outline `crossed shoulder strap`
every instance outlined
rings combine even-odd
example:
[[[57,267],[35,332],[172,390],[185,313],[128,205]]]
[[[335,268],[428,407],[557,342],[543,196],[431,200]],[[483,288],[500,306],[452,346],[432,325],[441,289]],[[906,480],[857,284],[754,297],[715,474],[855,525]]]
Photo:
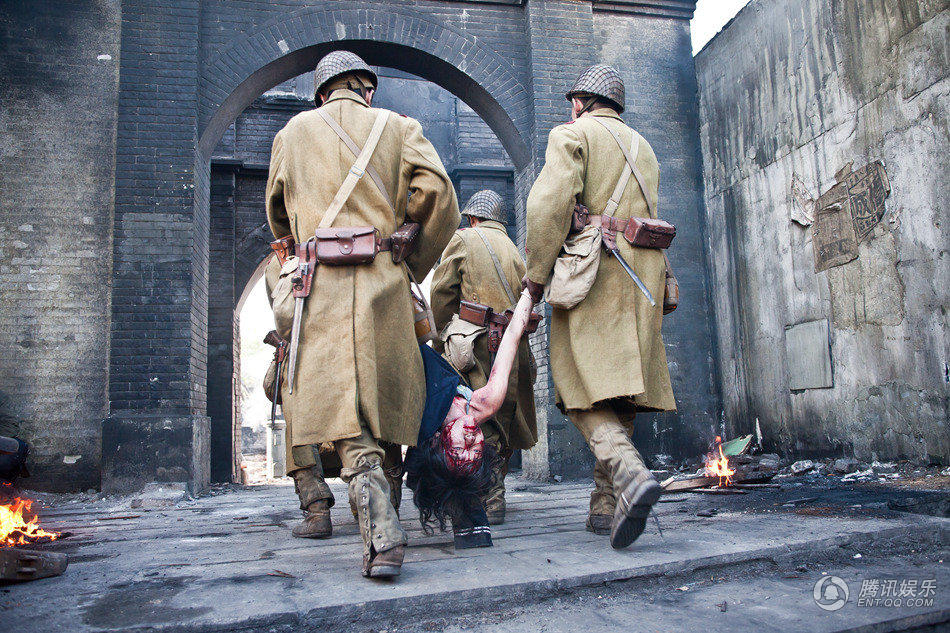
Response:
[[[624,155],[626,163],[625,168],[604,213],[606,215],[613,215],[619,205],[619,201],[631,173],[636,179],[645,199],[651,217],[657,218],[655,206],[646,189],[644,179],[636,163],[636,159],[639,152],[639,135],[632,130],[632,138],[631,147],[628,149],[615,131],[611,129],[608,125],[597,117],[591,117],[608,131],[620,148]]]
[[[354,155],[357,158],[362,150],[342,127],[339,123],[319,107],[316,111]],[[389,206],[394,209],[394,206],[390,195],[378,173],[373,167],[368,165],[366,169],[367,175],[371,178]]]
[[[497,275],[502,284],[511,304],[517,303],[518,299],[514,293],[502,269],[501,264],[490,244],[488,240],[484,235],[477,227],[471,228],[481,239],[487,248],[492,260]]]
[[[368,164],[377,146],[390,114],[388,110],[380,109],[377,115],[366,143],[358,155],[356,161],[349,171],[322,219],[318,228],[330,228],[348,198],[351,194],[357,183],[367,171]],[[333,120],[319,109],[317,111],[326,120]]]

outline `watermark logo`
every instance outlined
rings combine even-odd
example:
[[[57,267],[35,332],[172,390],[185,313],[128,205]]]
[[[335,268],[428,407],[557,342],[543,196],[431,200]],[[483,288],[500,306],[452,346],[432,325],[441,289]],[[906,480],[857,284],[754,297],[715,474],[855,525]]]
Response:
[[[850,593],[846,582],[838,576],[824,576],[818,580],[814,586],[813,593],[814,600],[818,607],[827,611],[836,611],[840,609],[847,603]]]

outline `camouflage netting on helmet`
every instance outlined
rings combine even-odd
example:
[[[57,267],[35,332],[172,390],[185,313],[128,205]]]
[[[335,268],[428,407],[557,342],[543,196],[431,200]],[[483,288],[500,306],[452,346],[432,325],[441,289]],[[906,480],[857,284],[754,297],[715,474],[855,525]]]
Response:
[[[377,75],[370,66],[366,64],[364,60],[354,53],[347,51],[334,51],[321,59],[318,63],[314,72],[314,79],[315,93],[320,94],[335,79],[344,75],[354,73],[368,77],[371,81],[371,85],[374,89],[378,82]]]
[[[566,95],[569,101],[572,97],[597,96],[609,101],[618,107],[618,112],[623,112],[625,105],[625,88],[619,72],[613,67],[602,64],[595,64],[583,72]]]
[[[494,191],[486,189],[475,193],[468,201],[462,211],[462,215],[497,221],[502,223],[506,223],[507,215],[502,197]]]

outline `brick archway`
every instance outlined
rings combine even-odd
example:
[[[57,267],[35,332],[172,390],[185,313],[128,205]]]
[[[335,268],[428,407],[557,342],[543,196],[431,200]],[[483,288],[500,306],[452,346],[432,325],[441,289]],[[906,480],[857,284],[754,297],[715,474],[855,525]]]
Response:
[[[507,59],[491,49],[480,45],[475,37],[423,16],[417,12],[344,9],[331,10],[309,7],[263,24],[253,33],[220,52],[204,64],[200,75],[201,97],[199,104],[199,156],[207,158],[232,121],[258,96],[271,87],[313,68],[319,59],[332,50],[343,49],[354,51],[372,65],[382,65],[411,73],[433,82],[459,97],[481,116],[496,134],[519,171],[528,165],[531,155],[526,139],[530,138],[531,106],[528,91]]]

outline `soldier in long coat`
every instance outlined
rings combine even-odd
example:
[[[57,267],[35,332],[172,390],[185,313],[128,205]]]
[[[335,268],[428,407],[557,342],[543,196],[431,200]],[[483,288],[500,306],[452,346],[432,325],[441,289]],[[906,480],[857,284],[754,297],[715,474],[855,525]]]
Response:
[[[616,242],[620,252],[658,301],[653,307],[614,257],[603,251],[591,291],[571,310],[553,308],[550,327],[550,362],[559,405],[582,433],[596,457],[595,480],[587,529],[600,533],[610,532],[613,547],[625,547],[642,533],[649,511],[661,491],[629,438],[636,411],[674,411],[675,405],[661,332],[662,301],[665,285],[665,261],[661,250],[633,247],[618,233]],[[567,95],[572,107],[572,122],[554,128],[549,135],[545,164],[527,199],[526,285],[536,299],[540,299],[569,231],[576,201],[588,207],[591,214],[602,214],[626,166],[625,156],[612,133],[630,148],[635,134],[639,149],[634,160],[645,182],[642,190],[636,178],[630,178],[613,215],[620,220],[649,216],[658,199],[659,166],[651,145],[623,122],[624,86],[617,70],[598,64],[584,72]]]
[[[307,447],[332,442],[342,463],[342,478],[349,483],[350,504],[356,506],[364,544],[363,575],[378,577],[398,575],[407,541],[390,500],[390,489],[382,469],[384,453],[381,442],[411,446],[416,442],[425,396],[424,370],[415,333],[408,272],[420,280],[426,276],[461,221],[454,189],[438,155],[416,121],[390,112],[371,160],[334,221],[333,228],[374,226],[385,239],[407,220],[422,224],[416,247],[404,265],[394,263],[389,252],[380,252],[371,263],[337,266],[317,265],[303,313],[293,392],[283,379],[281,393],[290,447]],[[380,111],[370,106],[377,83],[376,74],[356,54],[337,51],[322,59],[315,70],[315,87],[321,107],[294,116],[274,139],[265,197],[269,226],[277,239],[291,234],[299,245],[311,238],[356,160],[356,154],[367,141]],[[290,340],[294,300],[289,283],[297,268],[293,258],[282,268],[274,261],[267,268],[278,333]],[[357,148],[352,150],[323,115],[339,126]],[[288,464],[288,470],[309,472],[309,459],[303,464]],[[291,451],[306,457],[312,450]]]
[[[473,194],[461,213],[469,219],[471,228],[458,230],[450,241],[433,275],[431,304],[438,329],[442,333],[458,312],[461,300],[484,304],[500,315],[516,302],[520,281],[525,273],[525,262],[506,232],[503,199],[494,191],[484,190]],[[504,481],[512,451],[530,449],[537,441],[536,420],[533,387],[536,370],[526,337],[520,343],[518,364],[511,371],[506,401],[494,418],[482,425],[486,443],[492,446],[497,458],[492,466],[493,484],[485,501],[489,524],[503,524],[505,513]],[[486,385],[491,369],[487,331],[474,338],[474,365],[463,372],[471,388],[476,389]],[[496,269],[493,254],[500,266],[504,281]]]

